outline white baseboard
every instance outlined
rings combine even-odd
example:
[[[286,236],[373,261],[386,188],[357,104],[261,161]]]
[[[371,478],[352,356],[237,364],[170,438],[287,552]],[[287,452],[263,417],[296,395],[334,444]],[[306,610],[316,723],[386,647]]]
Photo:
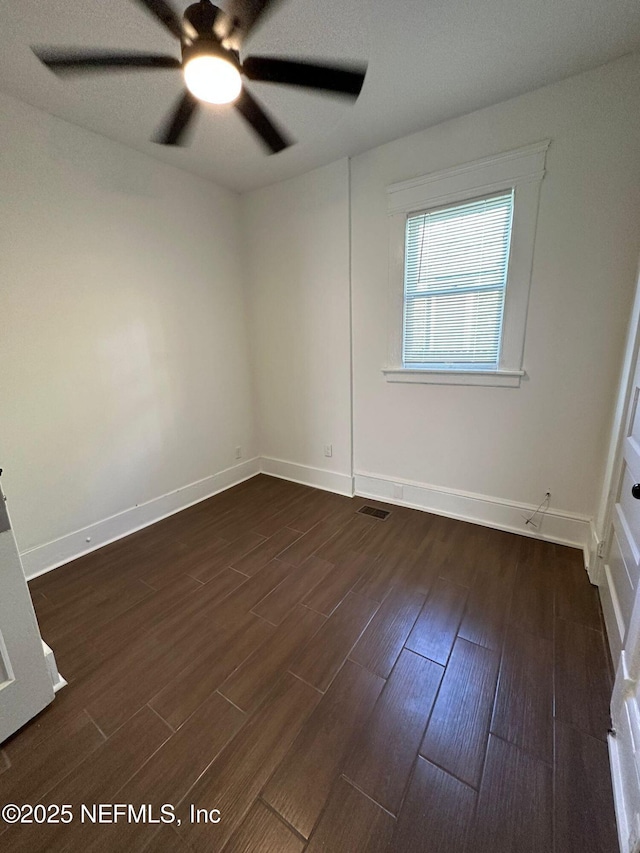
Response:
[[[43,641],[42,642],[43,650],[46,664],[51,680],[54,694],[69,683],[59,674],[54,654],[51,648]]]
[[[353,496],[353,478],[346,474],[290,462],[284,460],[266,457],[260,457],[260,472],[279,478],[320,489],[348,496]]]
[[[355,494],[471,522],[581,548],[588,554],[592,543],[590,518],[551,509],[546,512],[537,532],[526,525],[523,517],[531,514],[536,507],[527,504],[511,503],[492,497],[443,488],[411,481],[402,481],[358,471],[353,478],[346,474],[268,457],[256,457],[50,542],[23,552],[21,558],[27,579],[32,579],[72,560],[145,527],[260,473],[351,497]],[[394,497],[394,485],[402,485],[403,498]]]
[[[533,513],[537,507],[523,503],[509,502],[489,496],[438,487],[422,483],[398,480],[363,472],[355,472],[355,494],[361,496],[422,510],[486,526],[584,549],[590,543],[590,518],[576,514],[549,509],[545,512],[537,530],[525,524],[525,518]],[[402,499],[394,496],[394,486],[402,486]]]
[[[601,583],[603,572],[602,560],[598,554],[601,543],[593,518],[590,522],[590,533],[589,544],[585,548],[585,563],[591,584],[598,585]]]
[[[30,580],[76,558],[150,525],[260,473],[260,460],[256,457],[173,491],[57,539],[20,553],[26,578]]]

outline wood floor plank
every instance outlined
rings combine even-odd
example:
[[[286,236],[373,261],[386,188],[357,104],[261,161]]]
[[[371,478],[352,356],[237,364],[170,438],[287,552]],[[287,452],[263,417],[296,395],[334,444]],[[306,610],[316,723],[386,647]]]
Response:
[[[303,836],[308,838],[324,806],[353,738],[367,719],[384,684],[383,680],[353,663],[347,662],[301,731],[291,749],[263,792],[262,798]]]
[[[439,576],[462,586],[469,588],[473,585],[483,557],[483,547],[485,540],[485,529],[477,525],[465,524],[460,533],[456,542],[456,547],[450,547],[440,568]]]
[[[321,691],[325,691],[378,608],[377,603],[349,593],[341,604],[309,643],[304,651],[290,669],[292,673]]]
[[[58,605],[53,602],[42,593],[30,589],[32,599],[38,618],[40,624],[42,624],[42,620],[55,613],[59,605]]]
[[[286,488],[278,493],[268,497],[259,494],[253,498],[250,505],[243,507],[237,507],[235,514],[227,518],[218,528],[217,535],[232,541],[248,531],[259,533],[258,528],[272,521],[264,535],[267,538],[283,526],[281,510],[296,506],[308,491],[308,487],[293,484],[291,489]]]
[[[189,655],[188,638],[181,637],[174,649],[167,642],[160,644],[152,637],[137,640],[106,662],[99,674],[95,673],[82,680],[75,688],[79,699],[103,732],[109,736],[144,706],[160,688],[184,671],[194,654]]]
[[[554,576],[555,580],[556,618],[577,622],[597,630],[601,630],[601,621],[598,588],[590,583],[584,564],[583,553],[577,549],[557,546],[558,555],[556,559]]]
[[[158,830],[153,837],[152,841],[144,846],[144,853],[192,853],[191,849],[186,844],[177,834],[172,825],[162,825]]]
[[[311,836],[305,853],[354,853],[385,853],[396,825],[393,817],[351,785],[341,776],[335,784],[326,808]]]
[[[321,696],[315,690],[287,673],[265,703],[252,717],[220,755],[209,767],[189,793],[186,800],[203,808],[218,808],[224,817],[213,833],[211,825],[190,824],[186,807],[178,812],[182,822],[178,832],[191,847],[215,852],[220,850],[240,825],[268,779],[280,763]]]
[[[231,596],[227,594],[220,603],[217,583],[205,588],[178,613],[174,613],[155,630],[143,635],[108,660],[102,670],[92,674],[75,688],[75,693],[103,731],[108,735],[177,678],[189,679],[193,667],[203,664],[203,659],[222,643],[226,619],[213,620],[211,614],[212,605],[216,614],[222,612]],[[187,703],[196,698],[198,703],[187,708],[184,720],[208,694],[196,693],[204,687],[204,682],[194,687],[193,691],[174,695],[172,701]],[[251,627],[250,635],[259,643],[256,632],[263,628],[266,634],[271,629],[267,625],[254,628],[251,618],[239,625],[238,614],[234,612],[233,624],[241,631],[242,626]],[[252,651],[251,640],[247,635],[240,644],[247,655]],[[204,652],[201,658],[194,654],[194,648]],[[221,681],[229,672],[221,672]],[[252,584],[255,579],[248,579],[246,585]],[[231,614],[227,614],[227,621],[231,622]],[[214,609],[219,604],[220,611]]]
[[[302,853],[306,844],[270,810],[264,803],[257,801],[251,809],[242,824],[228,842],[224,849],[224,853]]]
[[[121,556],[128,557],[129,561],[136,558],[140,549],[132,549],[127,542],[132,537],[128,537],[124,540],[110,544],[96,551],[82,556],[72,562],[60,567],[53,573],[49,572],[28,582],[32,591],[42,592],[53,604],[62,604],[70,598],[76,600],[78,596],[94,589],[97,579],[109,586],[109,578],[113,573],[113,559],[110,554],[116,549],[116,559]]]
[[[553,756],[553,646],[551,642],[521,630],[511,625],[505,639],[494,713],[490,730],[504,739],[521,747],[541,760],[551,763]]]
[[[467,836],[473,816],[477,793],[470,788],[419,756],[397,824],[388,853],[455,853],[463,853]]]
[[[287,526],[294,516],[299,507],[313,494],[313,490],[309,487],[299,486],[300,492],[297,494],[291,494],[285,503],[281,505],[280,509],[273,511],[265,517],[252,524],[252,530],[257,533],[269,537],[279,530],[284,526]]]
[[[129,642],[135,637],[160,625],[170,614],[178,612],[189,597],[200,594],[201,585],[198,581],[181,573],[162,588],[146,598],[108,625],[100,627],[97,631],[92,631],[90,635],[97,647],[114,647],[117,643]],[[242,578],[237,578],[236,585],[242,582]]]
[[[177,806],[201,775],[230,741],[245,721],[245,715],[218,693],[211,695],[184,724],[179,731],[172,735],[130,779],[116,793],[117,801],[131,804],[137,808],[145,804],[152,805],[155,815],[159,815],[161,806],[166,803]],[[106,825],[96,834],[95,827],[89,826],[74,835],[75,844],[86,851],[142,849],[155,833],[157,826],[146,823],[120,822],[114,825]]]
[[[367,505],[387,511],[391,513],[389,517],[383,521],[366,516],[370,521],[370,528],[366,536],[359,545],[359,549],[373,557],[388,557],[392,558],[400,552],[411,552],[423,538],[415,535],[418,525],[410,523],[408,517],[400,514],[401,508],[374,502],[366,501]]]
[[[220,637],[210,642],[207,650],[196,656],[192,664],[185,668],[156,695],[148,703],[161,717],[175,729],[179,728],[205,699],[224,682],[227,677],[271,638],[274,628],[250,613],[239,619],[235,631],[223,632]]]
[[[317,556],[330,562],[338,563],[343,555],[348,552],[361,550],[360,545],[369,537],[375,521],[363,515],[353,514],[346,523],[317,549]]]
[[[586,733],[606,741],[607,733],[610,726],[609,709],[611,685],[605,642],[602,633],[577,623],[557,619],[556,624],[555,665],[555,715],[557,719],[570,724]]]
[[[404,791],[444,673],[442,666],[404,649],[401,654],[377,702],[373,712],[343,768],[344,775],[362,791],[393,814],[398,814]]]
[[[441,574],[451,547],[436,538],[428,538],[423,544],[422,548],[415,550],[409,555],[401,577],[400,582],[413,591],[421,592],[426,595],[430,593],[436,580]]]
[[[265,539],[254,532],[247,532],[232,542],[201,566],[191,573],[193,577],[204,583],[210,582],[214,578],[223,570],[239,560],[244,555],[260,545]]]
[[[339,512],[346,514],[352,511],[350,498],[332,493],[319,491],[300,505],[289,526],[296,530],[306,533],[316,524]]]
[[[389,594],[365,630],[349,657],[364,667],[384,678],[388,677],[421,610],[426,597],[421,593],[398,587]]]
[[[253,612],[274,625],[279,625],[288,613],[309,593],[320,583],[333,567],[333,565],[312,555],[301,566],[297,567],[274,589],[253,608]]]
[[[99,625],[82,635],[77,636],[72,644],[56,645],[55,653],[59,667],[63,668],[66,680],[75,679],[94,671],[99,663],[107,660],[132,643],[162,624],[163,621],[181,610],[192,595],[196,594],[201,588],[201,583],[185,575],[179,575],[173,581],[132,607],[119,617],[104,625]]]
[[[176,733],[172,735],[141,769],[118,793],[136,797],[143,797],[143,801],[159,803],[174,801],[179,802],[201,774],[237,732],[246,719],[245,715],[219,694],[214,693],[203,703]],[[206,726],[209,721],[215,721],[215,727]],[[126,802],[134,801],[125,797]]]
[[[479,568],[484,574],[490,574],[507,580],[522,559],[521,543],[523,538],[515,534],[490,528],[484,528],[484,537]]]
[[[42,797],[100,746],[104,743],[105,737],[84,710],[67,720],[58,728],[55,737],[46,738],[43,743],[34,743],[30,749],[14,753],[10,768],[0,775],[0,802],[34,803],[39,801]],[[10,755],[11,741],[6,750]],[[69,744],[73,744],[73,748],[69,750]],[[15,740],[19,741],[19,734]]]
[[[177,625],[186,616],[191,624],[202,617],[205,612],[209,613],[222,602],[242,587],[241,596],[249,586],[249,582],[245,576],[230,568],[225,568],[215,579],[215,583],[204,586],[194,579],[194,583],[199,584],[193,595],[188,598],[185,606],[176,609],[172,608],[164,613],[164,617],[158,625],[158,629],[155,633],[160,638],[173,635]]]
[[[281,552],[295,542],[302,534],[297,531],[284,527],[233,563],[232,567],[245,575],[252,576],[261,569]]]
[[[57,734],[65,725],[72,724],[73,719],[84,713],[84,706],[76,689],[72,691],[62,690],[56,694],[53,702],[21,729],[7,740],[3,742],[2,747],[12,765],[31,753],[37,751],[46,742],[48,748],[53,748],[58,737],[63,738]]]
[[[141,710],[108,739],[84,761],[79,771],[65,779],[49,792],[46,799],[50,802],[107,802],[128,780],[170,737],[172,733],[168,726],[151,710],[146,707]]]
[[[458,638],[455,643],[433,711],[420,750],[423,756],[473,788],[479,787],[489,733],[489,728],[496,686],[499,658],[497,653]]]
[[[84,591],[66,604],[66,618],[57,620],[54,626],[50,620],[46,627],[47,638],[52,645],[63,643],[67,637],[74,638],[96,632],[101,625],[106,625],[128,611],[137,604],[153,595],[153,590],[138,580],[126,578],[119,582],[113,579],[111,583],[100,584],[95,590]]]
[[[501,739],[490,735],[486,764],[479,796],[475,827],[469,840],[469,850],[475,853],[548,853],[553,849],[552,826],[553,809],[552,790],[552,772],[549,766]]]
[[[446,664],[453,645],[465,606],[468,590],[447,580],[439,578],[435,583],[429,595],[406,643],[407,648],[442,665]]]
[[[170,729],[149,708],[144,708],[87,757],[74,773],[68,775],[52,788],[41,800],[45,804],[71,804],[74,815],[80,815],[81,804],[111,803],[118,790],[149,758],[171,735]],[[78,838],[79,842],[73,849],[85,849],[80,837],[84,825],[78,820],[78,824],[12,825],[2,837],[2,844],[9,849],[34,853],[48,853],[53,850],[69,849],[70,840]],[[98,835],[101,828],[88,824],[84,824]]]
[[[150,552],[145,552],[131,569],[132,574],[154,589],[159,590],[174,582],[177,574],[183,574],[194,578],[198,573],[216,560],[218,556],[230,545],[227,541],[213,538],[196,547],[179,541],[172,541],[157,548]]]
[[[278,628],[274,630],[246,661],[239,666],[218,688],[220,692],[245,712],[250,712],[260,704],[293,661],[297,659],[308,641],[326,621],[323,616],[298,604]]]
[[[331,516],[317,523],[291,545],[278,555],[281,560],[295,566],[299,566],[312,555],[347,522],[343,514],[338,517]]]
[[[359,579],[371,569],[373,561],[369,556],[349,551],[346,556],[338,560],[324,577],[322,585],[318,585],[304,598],[303,603],[308,607],[329,617]]]
[[[615,853],[618,849],[617,833],[614,817],[612,788],[607,744],[556,720],[555,729],[555,828],[557,853]]]
[[[227,620],[234,620],[238,613],[244,613],[251,610],[264,598],[292,573],[292,567],[288,564],[277,559],[273,559],[260,571],[233,590],[232,594],[226,597],[221,605],[216,608],[216,619],[221,623]],[[215,584],[218,585],[218,577]]]
[[[376,560],[370,572],[363,575],[354,587],[354,592],[377,601],[382,602],[391,590],[399,581],[406,569],[412,553],[405,547],[399,546],[395,553],[391,555],[382,554]]]
[[[154,632],[153,639],[158,643],[170,643],[174,648],[183,638],[191,648],[201,638],[206,639],[225,630],[232,629],[240,617],[245,616],[252,607],[280,583],[291,572],[291,567],[276,560],[272,561],[253,577],[249,578],[229,568],[216,577],[215,582],[207,584],[200,590],[176,616],[166,620],[158,631]]]
[[[479,570],[469,595],[464,616],[458,635],[466,640],[496,651],[501,651],[516,573],[515,561],[505,572]]]
[[[554,593],[553,561],[555,552],[554,544],[531,539],[521,541],[520,553],[508,622],[529,633],[551,640],[553,639]]]

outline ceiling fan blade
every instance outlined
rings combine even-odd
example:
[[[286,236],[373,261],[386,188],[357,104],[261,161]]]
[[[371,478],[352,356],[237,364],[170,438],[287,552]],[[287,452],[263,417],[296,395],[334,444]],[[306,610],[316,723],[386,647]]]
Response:
[[[184,94],[179,98],[174,109],[170,114],[162,128],[154,138],[154,142],[165,145],[179,145],[183,144],[184,136],[197,110],[199,102],[189,91],[185,90]]]
[[[357,67],[344,67],[310,63],[286,59],[254,56],[246,58],[243,64],[243,72],[251,80],[271,82],[322,90],[355,97],[360,93],[365,78],[366,66]]]
[[[164,25],[166,29],[179,39],[181,39],[183,34],[183,28],[181,20],[171,6],[164,0],[136,0],[137,3],[142,6],[155,17],[158,21]]]
[[[283,131],[277,128],[258,101],[243,88],[234,105],[269,149],[271,153],[276,153],[291,145],[293,141],[284,135]]]
[[[267,12],[271,12],[280,0],[230,0],[226,7],[226,13],[232,24],[232,29],[228,36],[229,46],[238,49],[257,23],[260,18],[264,17]]]
[[[181,69],[181,62],[173,57],[166,55],[155,55],[125,52],[116,53],[45,49],[33,49],[35,55],[49,68],[57,74],[142,69]]]

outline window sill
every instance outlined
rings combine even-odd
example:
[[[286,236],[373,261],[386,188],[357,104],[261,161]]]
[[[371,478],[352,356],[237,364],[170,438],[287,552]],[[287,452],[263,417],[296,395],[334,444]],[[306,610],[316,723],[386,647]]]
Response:
[[[514,387],[519,387],[526,372],[513,370],[465,370],[431,369],[386,368],[382,370],[387,382],[404,383],[462,385]]]

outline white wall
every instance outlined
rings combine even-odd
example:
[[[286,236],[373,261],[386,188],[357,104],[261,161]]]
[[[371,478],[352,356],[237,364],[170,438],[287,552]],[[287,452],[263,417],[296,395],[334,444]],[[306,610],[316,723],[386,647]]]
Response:
[[[606,452],[607,430],[613,408],[640,242],[640,55],[634,56],[391,143],[357,157],[352,162],[352,229],[355,468],[360,471],[538,505],[548,487],[552,492],[552,506],[589,516],[595,512]],[[524,362],[528,377],[519,389],[476,387],[387,384],[380,370],[387,360],[387,227],[385,187],[392,183],[525,145],[548,137],[552,140],[541,194]]]
[[[0,96],[0,319],[0,462],[18,543],[24,552],[235,465],[234,448],[241,444],[245,459],[256,455],[239,255],[239,199],[236,195],[4,96]]]
[[[315,483],[338,489],[350,488],[351,462],[348,161],[343,160],[301,176],[243,196],[243,220],[246,250],[246,275],[255,359],[256,419],[259,426],[261,455],[269,460],[280,460],[290,464],[265,463],[269,471],[305,480],[309,468],[322,470],[313,474]],[[324,457],[324,444],[332,444],[333,457]]]
[[[584,518],[595,514],[640,243],[640,54],[373,149],[351,160],[351,182],[343,163],[244,196],[243,205],[248,253],[248,278],[257,356],[255,368],[262,454],[322,467],[322,443],[333,439],[341,472],[349,469],[343,446],[348,440],[348,240],[352,256],[354,457],[355,472],[487,496],[511,507],[509,519],[502,508],[481,502],[462,509],[488,522],[523,527],[519,504],[537,506],[547,489],[552,490],[552,506],[561,516],[549,535],[581,543],[589,530]],[[519,388],[389,384],[380,371],[387,363],[388,321],[388,228],[385,190],[387,185],[548,138],[552,139],[542,188],[525,352],[526,379]],[[458,496],[438,505],[455,513]],[[351,204],[351,232],[344,219]]]

